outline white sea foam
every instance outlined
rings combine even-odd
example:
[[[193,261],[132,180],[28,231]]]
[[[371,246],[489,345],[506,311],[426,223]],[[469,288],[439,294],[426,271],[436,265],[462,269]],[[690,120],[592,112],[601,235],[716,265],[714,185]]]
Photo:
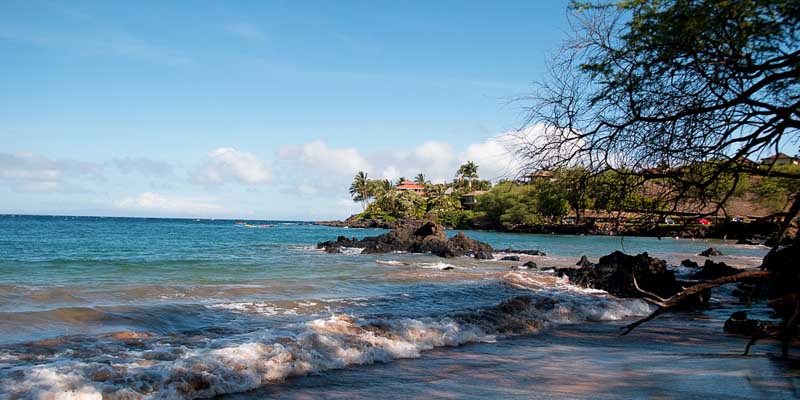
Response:
[[[409,263],[397,260],[376,260],[376,263],[384,265],[399,266],[409,265]]]
[[[458,269],[462,268],[452,264],[441,262],[437,262],[433,263],[416,263],[412,265],[420,268],[429,269],[443,270],[448,269]]]
[[[340,247],[338,251],[343,254],[350,255],[358,255],[362,253],[364,249],[365,248],[347,247]]]

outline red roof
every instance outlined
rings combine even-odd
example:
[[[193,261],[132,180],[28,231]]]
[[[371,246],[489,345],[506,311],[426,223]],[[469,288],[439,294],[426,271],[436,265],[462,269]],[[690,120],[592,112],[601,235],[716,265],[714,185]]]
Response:
[[[424,190],[426,186],[418,184],[411,181],[403,181],[403,182],[395,188],[400,189],[410,189],[415,190],[413,189],[420,190]]]
[[[797,159],[794,157],[792,157],[781,152],[780,152],[776,154],[765,158],[762,160],[766,160],[785,159]]]

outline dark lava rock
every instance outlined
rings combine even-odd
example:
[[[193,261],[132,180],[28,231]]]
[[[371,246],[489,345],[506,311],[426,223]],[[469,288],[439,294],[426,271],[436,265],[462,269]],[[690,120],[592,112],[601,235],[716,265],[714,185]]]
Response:
[[[401,251],[416,253],[430,253],[443,257],[452,257],[470,255],[485,259],[493,258],[491,254],[493,250],[491,246],[485,243],[471,239],[462,233],[450,238],[446,237],[444,228],[436,223],[416,220],[405,220],[390,232],[378,236],[366,237],[360,240],[354,238],[350,239],[342,236],[338,237],[336,241],[329,241],[316,244],[318,248],[323,249],[327,252],[337,252],[343,247],[363,248],[363,254],[374,254]]]
[[[793,320],[793,329],[799,329],[800,318],[796,318],[796,299],[800,299],[800,270],[797,266],[797,260],[800,260],[800,236],[795,236],[796,242],[786,247],[771,250],[764,259],[763,268],[771,273],[767,283],[767,298],[774,299],[770,304],[777,316],[787,323]]]
[[[524,262],[523,267],[530,269],[538,269],[538,267],[536,263],[532,261],[529,261],[525,263]]]
[[[491,252],[487,251],[480,250],[474,254],[474,258],[484,260],[490,260],[494,258]]]
[[[443,271],[452,270],[455,268],[452,266],[447,266],[441,269]]]
[[[724,255],[718,250],[712,247],[704,251],[699,254],[701,256],[708,257],[713,257],[720,256]]]
[[[520,257],[518,256],[506,256],[501,258],[501,261],[520,261]]]
[[[578,266],[582,268],[591,268],[593,265],[584,254],[576,264],[576,266]]]
[[[707,259],[701,270],[691,276],[692,279],[705,280],[711,280],[735,274],[741,272],[741,270],[729,266],[722,262],[715,262]]]
[[[672,296],[680,290],[675,278],[674,272],[667,270],[666,261],[650,257],[645,253],[634,256],[627,255],[619,251],[600,258],[598,264],[575,269],[571,268],[562,268],[556,270],[560,276],[568,276],[571,282],[582,286],[604,290],[616,296],[623,297],[642,297],[642,293],[635,288],[632,274],[636,275],[637,282],[641,288],[665,298]]]
[[[723,330],[728,333],[745,335],[749,336],[753,336],[767,329],[775,326],[775,324],[767,321],[748,319],[747,313],[743,311],[736,311],[725,321]]]
[[[761,242],[749,239],[740,239],[735,243],[738,245],[760,245],[764,243],[762,242]]]
[[[540,250],[517,250],[509,248],[501,250],[497,251],[503,253],[522,254],[534,256],[544,256],[548,255],[544,252]]]
[[[681,261],[681,266],[689,268],[698,268],[700,267],[698,263],[689,259],[686,259]]]

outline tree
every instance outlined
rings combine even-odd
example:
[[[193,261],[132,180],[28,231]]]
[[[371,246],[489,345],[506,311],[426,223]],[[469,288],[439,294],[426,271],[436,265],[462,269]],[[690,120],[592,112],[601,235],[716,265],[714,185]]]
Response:
[[[461,165],[457,171],[456,176],[462,184],[466,180],[467,184],[471,189],[471,180],[478,177],[477,170],[478,172],[478,166],[472,161],[467,161],[466,163]]]
[[[426,179],[424,174],[422,173],[420,173],[415,177],[414,182],[421,185],[424,185],[429,182]]]
[[[740,187],[738,183],[745,175],[781,177],[796,183],[800,177],[796,171],[781,171],[771,166],[762,169],[743,160],[763,157],[800,142],[800,2],[793,0],[629,0],[612,3],[573,3],[571,18],[575,38],[569,40],[551,66],[551,77],[538,85],[530,100],[528,123],[540,132],[535,140],[527,139],[519,152],[528,162],[527,169],[542,169],[581,166],[593,177],[609,170],[641,177],[640,183],[659,190],[654,194],[674,208],[689,197],[722,210],[727,199]],[[797,334],[800,309],[800,271],[782,255],[797,253],[795,244],[787,249],[774,249],[764,260],[769,286],[770,305],[783,319],[780,334],[787,351],[789,339]],[[796,189],[790,196],[791,205],[778,236],[777,244],[800,211],[800,195]],[[662,309],[684,298],[682,294],[667,302],[645,295]]]
[[[362,206],[365,210],[371,195],[371,185],[368,178],[368,174],[360,170],[354,177],[353,181],[350,186],[349,192],[354,201],[362,203]]]
[[[697,1],[684,0],[662,1],[631,0],[609,5],[574,3],[572,18],[575,35],[552,65],[552,78],[539,85],[530,107],[528,123],[537,125],[543,133],[541,140],[531,141],[520,150],[532,168],[582,165],[594,174],[610,169],[646,175],[648,179],[662,178],[673,181],[658,195],[677,205],[690,190],[704,202],[721,209],[738,185],[734,184],[722,194],[707,190],[724,175],[738,181],[743,174],[783,176],[794,180],[800,176],[754,167],[740,161],[746,158],[760,158],[800,139],[800,39],[799,34],[800,2],[787,0]],[[698,161],[717,160],[713,165],[701,165]]]

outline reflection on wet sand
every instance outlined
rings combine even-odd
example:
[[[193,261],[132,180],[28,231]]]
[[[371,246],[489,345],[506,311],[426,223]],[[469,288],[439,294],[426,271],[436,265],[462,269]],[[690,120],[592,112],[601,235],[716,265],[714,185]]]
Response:
[[[615,399],[646,398],[651,399],[700,398],[750,399],[754,398],[793,399],[800,397],[800,359],[780,360],[778,343],[764,342],[754,356],[741,356],[745,339],[718,333],[720,320],[673,315],[640,328],[636,333],[623,337],[618,336],[619,324],[584,324],[565,327],[538,335],[511,339],[492,344],[474,344],[456,348],[434,350],[415,360],[402,360],[378,366],[360,366],[292,380],[248,393],[222,397],[229,400],[265,398],[294,399],[370,399],[374,398],[543,399],[555,398],[582,399]]]

